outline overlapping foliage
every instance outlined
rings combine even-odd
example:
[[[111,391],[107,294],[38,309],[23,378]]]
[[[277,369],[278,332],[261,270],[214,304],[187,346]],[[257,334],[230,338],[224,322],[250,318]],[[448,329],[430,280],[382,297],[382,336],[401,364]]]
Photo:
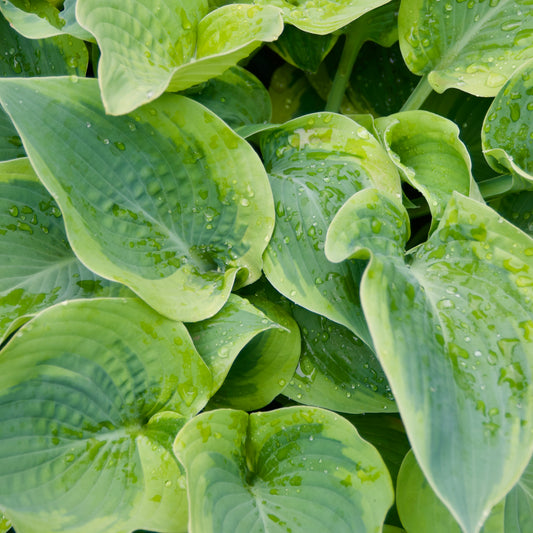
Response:
[[[529,0],[228,1],[0,0],[0,531],[78,533],[148,531],[169,533],[396,532],[512,533],[533,528],[533,3]]]

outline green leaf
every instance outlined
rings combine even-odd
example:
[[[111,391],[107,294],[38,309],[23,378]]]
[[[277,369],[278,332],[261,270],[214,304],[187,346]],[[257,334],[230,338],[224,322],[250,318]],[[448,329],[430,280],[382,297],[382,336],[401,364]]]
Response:
[[[504,516],[505,532],[526,532],[533,529],[533,460],[531,460],[525,470],[518,482],[508,494],[505,500]]]
[[[260,81],[252,74],[240,67],[232,67],[223,74],[204,83],[184,91],[183,95],[193,99],[207,107],[221,118],[234,129],[247,125],[266,123],[270,120],[272,112],[271,102],[267,91]]]
[[[301,341],[298,326],[289,314],[280,306],[264,298],[256,296],[249,298],[252,304],[264,313],[275,326],[256,335],[241,351],[235,361],[221,387],[211,400],[209,405],[213,407],[228,407],[250,411],[259,409],[267,405],[284,390],[295,370],[300,354]]]
[[[0,106],[0,161],[5,161],[26,156],[25,152],[20,138],[8,115],[7,115]]]
[[[184,0],[162,3],[158,0],[150,0],[144,3],[141,10],[137,3],[114,0],[78,0],[77,15],[80,24],[95,36],[102,53],[98,68],[102,98],[107,112],[116,115],[125,114],[158,97],[165,91],[180,91],[218,76],[242,59],[246,57],[264,41],[272,41],[282,32],[283,24],[279,9],[269,6],[262,7],[243,4],[226,5],[209,13],[206,1],[188,2]]]
[[[518,66],[533,56],[533,12],[523,0],[493,0],[486,2],[447,0],[437,2],[432,0],[406,0],[401,3],[399,14],[399,41],[406,64],[413,73],[426,76],[432,88],[440,93],[451,87],[479,96],[494,96]]]
[[[180,467],[171,454],[171,444],[179,428],[206,404],[211,384],[211,376],[183,325],[162,317],[137,299],[96,299],[68,302],[46,309],[22,328],[0,353],[0,439],[2,452],[0,460],[0,505],[6,510],[17,531],[52,533],[66,531],[87,532],[130,531],[135,528],[159,529],[166,520],[165,530],[186,531],[186,494]]]
[[[350,331],[343,326],[295,305],[292,312],[302,332],[302,352],[297,370],[288,385],[283,391],[284,395],[300,403],[317,406],[346,413],[380,412],[386,409],[395,411],[396,407],[386,379],[380,365],[371,349]]]
[[[221,387],[234,361],[243,348],[255,337],[264,331],[280,326],[271,320],[261,311],[244,299],[232,293],[224,306],[216,315],[209,319],[186,325],[198,351],[210,370],[213,377],[213,394]]]
[[[264,256],[264,272],[271,284],[282,294],[299,305],[324,316],[347,327],[366,342],[370,342],[358,295],[359,280],[365,265],[358,260],[333,266],[325,257],[323,249],[327,228],[338,209],[356,191],[373,185],[396,194],[400,194],[399,180],[395,167],[377,140],[364,128],[348,118],[328,112],[294,119],[276,130],[265,132],[261,138],[261,147],[276,203],[276,223],[273,235]]]
[[[306,32],[322,35],[331,33],[339,29],[368,12],[390,1],[388,0],[273,0],[255,0],[255,4],[276,6],[282,9],[284,21]]]
[[[533,188],[533,138],[530,133],[533,119],[533,62],[530,62],[516,72],[496,97],[487,112],[482,131],[482,144],[484,154],[489,164],[498,172],[510,172],[525,181],[529,188]]]
[[[533,237],[533,191],[525,191],[508,195],[496,201],[493,206],[501,215],[530,236]]]
[[[398,478],[397,489],[397,506],[403,524],[409,533],[424,533],[428,531],[435,533],[461,533],[461,528],[445,506],[439,499],[426,480],[422,471],[418,465],[413,452],[409,451],[402,464]],[[481,530],[482,533],[508,533],[521,530],[508,530],[504,528],[504,511],[503,501],[495,506]]]
[[[327,257],[334,261],[350,258],[371,258],[361,284],[361,299],[378,357],[387,376],[418,461],[429,483],[466,532],[478,532],[489,510],[516,484],[533,451],[533,436],[528,426],[533,414],[532,389],[530,383],[533,347],[533,313],[530,303],[533,299],[533,240],[481,203],[454,193],[439,225],[428,241],[404,257],[403,249],[408,233],[408,215],[395,198],[373,190],[365,190],[355,195],[342,207],[329,228],[325,249]]]
[[[459,138],[459,129],[455,123],[443,117],[426,111],[416,110],[403,112],[376,119],[375,124],[384,145],[404,180],[422,193],[428,203],[432,217],[432,230],[436,227],[454,191],[482,201],[482,197],[472,176],[469,152]]]
[[[28,317],[56,303],[71,299],[98,296],[119,296],[131,295],[127,288],[99,277],[85,267],[76,257],[69,246],[61,217],[61,213],[54,200],[38,180],[28,160],[24,158],[0,163],[0,255],[4,258],[0,264],[0,342],[21,323],[26,321]]]
[[[4,513],[0,511],[0,532],[3,533],[7,533],[11,528],[11,523]]]
[[[263,166],[252,148],[215,115],[188,98],[170,94],[128,116],[111,118],[102,109],[96,80],[72,78],[23,79],[0,79],[0,100],[15,123],[39,178],[54,195],[63,214],[71,247],[82,262],[99,275],[125,284],[165,316],[180,320],[195,321],[214,315],[227,300],[237,274],[239,284],[250,283],[260,276],[262,263],[261,256],[272,231],[274,212],[270,189]]]
[[[190,508],[189,533],[211,533],[305,531],[309,532],[328,531],[344,532],[379,531],[393,496],[390,478],[382,459],[374,448],[360,437],[350,423],[333,413],[310,407],[293,407],[279,410],[248,415],[242,411],[220,410],[201,414],[185,425],[176,438],[174,451],[186,469]]]

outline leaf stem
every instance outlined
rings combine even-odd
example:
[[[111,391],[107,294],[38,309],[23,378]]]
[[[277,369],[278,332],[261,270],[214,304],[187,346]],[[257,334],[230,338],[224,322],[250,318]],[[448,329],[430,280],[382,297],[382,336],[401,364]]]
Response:
[[[349,82],[349,77],[352,71],[355,61],[362,46],[365,41],[364,32],[355,24],[346,35],[346,39],[341,57],[326,104],[325,111],[338,112],[340,108],[345,92]]]
[[[427,98],[431,93],[433,89],[429,83],[427,76],[423,76],[409,97],[400,110],[401,111],[419,110]]]

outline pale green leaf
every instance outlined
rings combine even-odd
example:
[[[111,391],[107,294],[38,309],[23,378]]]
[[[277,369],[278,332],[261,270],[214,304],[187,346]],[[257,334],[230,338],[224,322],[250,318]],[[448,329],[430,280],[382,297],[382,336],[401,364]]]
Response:
[[[97,296],[130,295],[130,291],[125,287],[99,277],[85,267],[73,253],[68,243],[60,211],[54,200],[38,180],[28,160],[24,158],[0,163],[0,255],[3,259],[0,265],[0,342],[18,325],[32,315],[55,303],[71,299]]]
[[[390,1],[388,0],[276,0],[255,0],[255,4],[276,6],[282,9],[284,21],[306,32],[322,35],[331,33],[341,28],[370,11]]]
[[[455,123],[441,116],[426,111],[414,110],[395,114],[377,119],[375,124],[384,145],[404,180],[423,194],[429,206],[432,217],[432,230],[436,227],[454,191],[482,201],[482,197],[472,176],[469,152],[459,138],[459,129]]]
[[[386,379],[380,365],[371,349],[350,331],[343,326],[329,320],[325,317],[312,313],[303,308],[294,306],[292,311],[302,333],[302,352],[297,370],[287,387],[283,391],[284,395],[300,403],[317,406],[345,413],[379,412],[385,410],[395,411],[396,407]]]
[[[208,13],[207,1],[190,2],[183,0],[150,0],[141,4],[133,0],[126,2],[115,0],[77,0],[77,17],[81,25],[94,35],[102,53],[98,69],[103,102],[107,112],[116,115],[127,113],[144,104],[155,99],[166,90],[179,91],[216,77],[248,55],[264,41],[274,40],[282,32],[283,24],[279,9],[268,6],[264,7],[235,4],[225,6]]]
[[[0,450],[0,506],[6,510],[18,532],[125,532],[140,527],[154,529],[162,527],[162,516],[166,519],[165,530],[185,532],[187,518],[186,495],[180,467],[171,454],[171,444],[180,427],[206,404],[211,386],[211,376],[184,326],[160,316],[138,299],[93,299],[67,302],[47,309],[21,328],[0,354]]]
[[[529,463],[518,482],[508,494],[505,500],[504,515],[504,529],[505,533],[526,533],[533,530],[533,459]]]
[[[323,249],[327,228],[337,211],[350,196],[362,188],[375,186],[399,195],[400,191],[398,173],[385,151],[374,137],[364,128],[348,118],[328,112],[298,118],[277,129],[264,133],[261,138],[261,147],[276,203],[276,223],[273,235],[264,256],[264,271],[271,284],[282,294],[297,304],[347,327],[366,342],[370,342],[358,295],[359,280],[365,265],[360,261],[352,261],[337,265],[331,264],[324,254]]]
[[[362,280],[361,299],[378,357],[387,376],[418,461],[428,481],[466,532],[478,532],[489,511],[515,484],[526,465],[533,449],[533,438],[528,423],[533,414],[531,379],[533,315],[530,303],[533,298],[533,240],[481,203],[454,193],[439,225],[428,241],[404,257],[403,249],[408,230],[406,212],[396,199],[373,190],[365,190],[353,196],[339,212],[328,230],[326,253],[331,260],[340,261],[349,257],[372,258]]]
[[[247,125],[262,124],[266,123],[271,119],[272,107],[268,92],[259,80],[251,73],[241,67],[232,67],[223,74],[204,83],[186,90],[182,94],[202,104],[215,113],[234,129]]]
[[[280,306],[260,296],[250,296],[249,301],[267,316],[271,324],[278,327],[271,327],[255,336],[241,351],[235,361],[221,387],[211,400],[209,405],[215,407],[228,407],[250,411],[257,410],[267,405],[284,390],[295,370],[300,355],[301,341],[298,326],[291,316]]]
[[[494,96],[518,66],[533,56],[533,12],[529,0],[492,0],[484,2],[472,0],[403,0],[399,12],[399,41],[405,61],[412,72],[426,76],[432,88],[438,92],[454,87],[478,96]]]
[[[498,172],[510,172],[525,181],[528,187],[533,187],[533,137],[531,133],[531,124],[533,120],[533,62],[530,62],[516,72],[496,97],[487,112],[482,131],[482,144],[484,154],[489,164]],[[533,40],[533,30],[531,32]]]
[[[31,161],[40,179],[53,194],[63,214],[71,247],[82,262],[99,275],[125,284],[165,316],[180,320],[195,321],[214,315],[224,304],[233,286],[236,275],[239,284],[251,283],[261,275],[261,256],[272,231],[274,212],[270,188],[263,166],[252,148],[215,115],[188,98],[170,94],[128,116],[114,117],[106,115],[101,105],[96,80],[72,78],[0,79],[0,100],[15,122]]]
[[[311,407],[293,407],[248,415],[241,411],[221,410],[204,413],[193,419],[180,431],[174,445],[174,451],[186,469],[190,506],[189,533],[280,533],[288,530],[312,533],[328,531],[345,532],[380,531],[387,510],[393,499],[392,487],[387,469],[375,448],[359,437],[352,425],[334,413]]]

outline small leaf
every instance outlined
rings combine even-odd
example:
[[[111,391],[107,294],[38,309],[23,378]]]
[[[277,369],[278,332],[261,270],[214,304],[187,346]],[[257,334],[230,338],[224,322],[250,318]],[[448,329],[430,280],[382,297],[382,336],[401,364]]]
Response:
[[[533,189],[533,137],[531,133],[531,124],[533,120],[533,62],[529,62],[516,72],[496,97],[487,112],[482,131],[482,139],[483,151],[488,162],[497,172],[511,172],[525,182],[525,186]]]
[[[322,35],[331,33],[339,29],[368,12],[384,4],[390,0],[299,0],[295,2],[291,0],[255,0],[255,4],[276,6],[282,9],[284,21],[306,32]]]
[[[0,79],[0,100],[15,122],[39,178],[55,196],[63,214],[71,247],[82,262],[101,276],[124,283],[162,314],[178,320],[195,321],[214,315],[226,301],[239,271],[238,284],[251,283],[260,277],[263,251],[272,231],[274,210],[269,186],[263,166],[252,148],[215,115],[199,104],[182,96],[166,95],[152,105],[144,107],[131,116],[110,117],[102,109],[96,79],[43,78],[39,79]]]
[[[479,96],[495,96],[517,67],[533,56],[533,11],[521,0],[493,0],[486,2],[443,0],[438,2],[431,0],[403,0],[399,12],[399,41],[406,64],[413,73],[426,76],[432,88],[440,93],[451,87]]]
[[[229,533],[251,531],[262,533],[277,531],[335,531],[339,533],[381,530],[387,508],[392,504],[393,495],[388,472],[378,452],[359,436],[351,424],[334,413],[310,407],[293,407],[248,415],[241,411],[222,410],[207,412],[196,417],[183,427],[174,444],[174,451],[186,469],[190,506],[189,533]]]
[[[98,296],[129,296],[131,292],[127,288],[99,277],[85,267],[76,257],[68,244],[60,212],[54,200],[38,180],[28,160],[24,158],[0,163],[0,256],[4,258],[0,264],[0,342],[22,322],[32,315],[54,304],[71,299]]]
[[[326,242],[326,255],[333,261],[361,257],[371,258],[361,284],[361,300],[378,357],[387,376],[417,459],[429,483],[466,532],[478,532],[489,511],[516,483],[531,456],[533,437],[528,424],[533,415],[533,389],[530,384],[533,340],[533,313],[530,303],[533,299],[533,240],[481,203],[454,193],[439,225],[428,241],[405,256],[403,250],[408,232],[407,214],[395,198],[373,190],[365,190],[353,196],[341,209],[331,224]],[[382,225],[379,233],[372,232],[372,223],[378,217]]]
[[[102,98],[107,112],[116,115],[128,113],[140,106],[155,99],[165,91],[180,91],[220,75],[246,57],[264,41],[272,41],[282,32],[283,24],[279,9],[269,6],[262,7],[243,4],[233,4],[221,7],[209,13],[206,0],[191,2],[181,0],[172,3],[148,0],[140,10],[137,3],[114,0],[78,0],[77,15],[80,24],[94,35],[102,53],[98,68]]]
[[[0,460],[0,504],[11,519],[16,530],[58,532],[69,530],[80,532],[130,531],[135,528],[159,529],[161,515],[167,518],[166,530],[185,532],[187,519],[186,496],[180,467],[172,456],[170,447],[179,427],[206,404],[212,378],[183,324],[163,318],[138,299],[94,299],[64,303],[45,310],[20,329],[0,354],[0,437],[2,453]]]

